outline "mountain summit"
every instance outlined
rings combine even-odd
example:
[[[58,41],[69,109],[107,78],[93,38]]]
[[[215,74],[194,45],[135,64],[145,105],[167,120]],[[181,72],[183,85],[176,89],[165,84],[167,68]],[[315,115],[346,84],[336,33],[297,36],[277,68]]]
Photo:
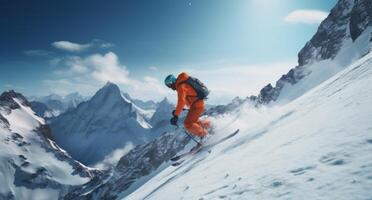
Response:
[[[332,10],[329,15],[320,25],[316,33],[298,54],[298,65],[280,78],[274,87],[270,84],[264,87],[260,92],[257,99],[259,104],[267,104],[274,101],[283,102],[288,102],[298,97],[332,76],[346,67],[353,62],[371,51],[372,37],[372,2],[369,0],[340,0]]]
[[[109,82],[99,90],[96,93],[89,101],[81,103],[77,108],[69,111],[59,116],[52,121],[51,127],[55,135],[56,141],[72,155],[76,159],[86,164],[92,164],[103,159],[106,155],[110,154],[113,150],[120,148],[124,148],[125,144],[140,144],[146,141],[151,137],[147,134],[150,126],[145,117],[142,110],[139,108],[123,95],[118,86]]]

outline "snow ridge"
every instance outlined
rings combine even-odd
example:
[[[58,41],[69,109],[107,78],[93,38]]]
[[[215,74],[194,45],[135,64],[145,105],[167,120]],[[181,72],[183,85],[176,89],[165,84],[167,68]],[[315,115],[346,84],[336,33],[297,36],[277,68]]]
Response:
[[[53,136],[42,118],[36,116],[29,106],[31,105],[22,95],[13,91],[8,91],[0,95],[0,146],[1,150],[0,155],[0,199],[56,199],[60,196],[63,196],[70,188],[85,183],[93,177],[102,173],[97,170],[92,170],[77,162],[70,157],[66,152],[61,149],[52,140]]]

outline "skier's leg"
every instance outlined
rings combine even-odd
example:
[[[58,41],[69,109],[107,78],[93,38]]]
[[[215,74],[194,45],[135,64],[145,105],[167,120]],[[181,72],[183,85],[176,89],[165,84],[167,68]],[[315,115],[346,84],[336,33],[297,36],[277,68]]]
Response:
[[[212,128],[212,125],[210,121],[206,119],[201,119],[198,121],[204,129],[208,129],[207,130]]]
[[[187,131],[196,136],[202,137],[207,135],[208,133],[203,127],[200,122],[199,119],[200,115],[204,112],[204,106],[202,107],[198,107],[192,106],[189,111],[184,122],[184,125]]]

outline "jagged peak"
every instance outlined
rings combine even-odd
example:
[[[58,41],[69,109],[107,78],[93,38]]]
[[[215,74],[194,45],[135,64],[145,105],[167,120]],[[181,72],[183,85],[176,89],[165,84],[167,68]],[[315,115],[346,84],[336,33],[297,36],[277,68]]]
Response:
[[[120,88],[115,84],[109,81],[100,89],[99,89],[97,93],[101,91],[110,91],[120,93]]]
[[[26,98],[20,93],[16,92],[13,90],[8,90],[10,91],[3,92],[0,96],[0,106],[8,106],[12,109],[14,109],[18,108],[17,104],[14,100],[14,98],[21,100],[22,105],[29,106],[30,106],[30,104]]]
[[[158,103],[157,108],[156,110],[160,110],[167,109],[174,106],[168,99],[166,96],[163,100]]]
[[[0,97],[6,97],[6,96],[14,98],[21,98],[25,99],[25,97],[20,93],[16,92],[13,90],[10,90],[3,92]]]
[[[171,104],[171,103],[167,97],[165,97],[161,102],[160,100],[159,104]]]
[[[116,87],[114,86],[118,87],[117,86],[114,82],[109,81],[108,80],[104,86],[105,87]]]
[[[98,104],[102,104],[102,105],[107,103],[111,104],[119,102],[121,102],[125,104],[132,104],[131,100],[126,98],[126,96],[124,96],[119,87],[115,84],[111,82],[107,82],[102,88],[98,90],[90,100],[90,102],[93,102]]]

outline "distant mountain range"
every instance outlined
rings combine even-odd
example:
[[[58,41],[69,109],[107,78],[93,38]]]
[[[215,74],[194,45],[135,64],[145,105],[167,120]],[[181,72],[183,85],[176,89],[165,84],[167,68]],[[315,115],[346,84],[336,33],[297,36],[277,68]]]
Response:
[[[32,97],[28,97],[29,102],[30,101],[32,109],[36,112],[39,116],[47,118],[52,118],[57,116],[69,110],[77,107],[77,105],[84,101],[88,99],[88,97],[84,97],[78,93],[77,92],[73,93],[72,93],[65,96],[61,96],[56,94],[52,94],[47,96],[38,97],[34,96]]]

